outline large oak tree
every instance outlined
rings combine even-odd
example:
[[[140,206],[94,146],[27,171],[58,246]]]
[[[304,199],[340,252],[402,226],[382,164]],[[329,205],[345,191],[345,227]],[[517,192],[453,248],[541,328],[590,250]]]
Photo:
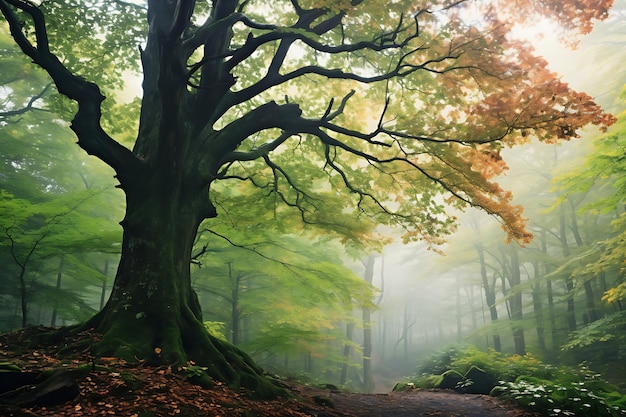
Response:
[[[533,54],[532,46],[510,35],[514,29],[522,32],[540,18],[553,20],[565,38],[590,31],[592,20],[605,18],[612,0],[436,1],[289,0],[267,1],[213,0],[207,3],[190,0],[149,0],[144,7],[129,1],[58,1],[0,0],[0,8],[17,44],[26,55],[49,74],[59,93],[78,103],[71,125],[81,147],[110,166],[126,196],[122,256],[111,296],[104,309],[86,324],[104,335],[95,350],[100,354],[141,358],[156,363],[195,363],[208,366],[210,375],[237,384],[260,388],[259,371],[246,355],[209,336],[203,327],[201,309],[191,286],[189,267],[195,235],[201,222],[214,217],[230,203],[220,184],[238,180],[255,186],[265,198],[274,198],[274,211],[297,210],[304,224],[343,225],[341,215],[356,215],[406,229],[405,239],[424,239],[434,244],[453,229],[455,219],[446,213],[446,203],[457,207],[476,206],[499,218],[510,238],[529,240],[520,208],[510,204],[511,194],[492,180],[506,169],[499,150],[536,138],[543,141],[567,140],[577,136],[576,130],[588,124],[606,126],[613,121],[587,95],[572,90],[547,69],[546,62]],[[99,67],[93,62],[130,63],[133,55],[124,48],[142,29],[146,30],[139,49],[143,76],[143,96],[136,140],[129,150],[102,117],[108,103],[94,80],[109,80],[125,68]],[[91,44],[96,51],[102,43],[120,51],[117,61],[106,55],[87,57]],[[341,201],[343,206],[328,214],[328,201]]]

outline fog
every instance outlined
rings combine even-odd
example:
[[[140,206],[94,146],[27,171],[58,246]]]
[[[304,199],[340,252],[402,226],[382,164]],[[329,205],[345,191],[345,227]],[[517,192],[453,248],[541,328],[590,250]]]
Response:
[[[414,365],[431,353],[449,344],[470,343],[485,348],[494,348],[490,337],[494,327],[489,327],[490,316],[481,279],[480,264],[474,246],[479,243],[496,251],[505,251],[505,236],[496,219],[479,210],[471,209],[459,215],[460,228],[437,253],[427,250],[425,245],[417,243],[388,245],[376,260],[374,284],[380,291],[377,309],[372,316],[374,347],[372,356],[377,391],[388,391],[400,380],[414,372]],[[525,206],[524,214],[529,220],[529,228],[536,236],[534,241],[525,247],[512,243],[529,260],[521,262],[523,292],[528,292],[540,273],[536,270],[539,261],[531,255],[541,250],[542,242],[537,241],[542,233],[558,230],[559,222],[555,212],[559,194],[554,180],[581,165],[593,148],[593,140],[599,133],[595,128],[582,132],[580,139],[554,145],[534,143],[502,151],[511,169],[497,181],[504,187],[513,191],[515,203]],[[626,35],[625,2],[617,2],[610,18],[605,22],[598,23],[590,35],[582,38],[576,49],[567,48],[557,39],[536,37],[531,33],[525,36],[548,61],[551,69],[561,75],[562,79],[580,91],[585,91],[610,111],[619,112],[625,107],[619,99],[622,85],[626,82]],[[539,347],[534,325],[526,323],[526,347],[534,354],[558,357],[560,352],[548,346]],[[502,340],[502,351],[515,352],[509,328],[500,324],[497,328]],[[501,319],[510,317],[506,297],[500,292],[496,306]],[[523,310],[529,321],[535,317],[531,296],[525,293]],[[566,289],[555,283],[559,304],[565,303]],[[592,241],[603,238],[588,231],[585,239]],[[596,287],[597,305],[600,309],[602,288]],[[589,319],[579,310],[577,319],[579,324]],[[574,297],[580,297],[582,283],[578,282]],[[594,197],[578,196],[588,204]]]

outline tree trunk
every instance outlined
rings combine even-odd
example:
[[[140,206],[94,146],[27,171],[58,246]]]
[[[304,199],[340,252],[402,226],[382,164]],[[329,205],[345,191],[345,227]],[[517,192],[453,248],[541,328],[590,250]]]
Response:
[[[63,270],[64,257],[62,254],[57,275],[56,290],[60,290],[61,286]],[[55,327],[56,325],[57,314],[57,310],[55,306],[52,312],[51,323],[51,327]]]
[[[585,293],[586,306],[585,321],[584,319],[585,324],[588,324],[598,320],[599,316],[595,304],[595,298],[591,280],[588,279],[584,281],[583,285]],[[584,243],[579,231],[577,219],[576,207],[571,200],[569,200],[572,218],[571,223],[571,228],[577,247],[583,247]]]
[[[547,278],[546,283],[546,288],[550,329],[552,347],[552,351],[554,351],[558,345],[558,339],[557,334],[558,330],[556,324],[556,317],[552,284],[552,280]],[[542,254],[547,255],[548,254],[546,236],[546,230],[542,228],[541,233],[541,248]],[[544,263],[544,273],[548,274],[552,271],[552,267],[549,263]]]
[[[583,285],[584,287],[587,312],[587,319],[585,325],[596,321],[600,318],[596,305],[595,297],[591,282],[590,280],[586,280]]]
[[[363,307],[362,317],[364,329],[363,338],[363,388],[365,392],[373,392],[374,384],[371,365],[372,345],[371,313],[368,307]],[[373,280],[375,256],[373,255],[369,255],[365,263],[365,269],[364,278],[370,285]]]
[[[543,301],[541,295],[541,288],[539,268],[539,264],[536,260],[533,264],[535,275],[533,280],[532,289],[533,311],[535,315],[537,338],[541,352],[545,352],[546,348],[545,339],[545,334],[543,312]]]
[[[522,322],[523,316],[522,291],[518,290],[521,283],[521,277],[519,261],[517,249],[514,245],[509,247],[510,261],[510,292],[511,290],[510,303],[513,336],[515,348],[515,354],[522,355],[526,354],[525,345],[524,331]]]
[[[104,307],[106,303],[107,284],[109,265],[109,261],[105,259],[104,269],[103,271],[104,279],[102,283],[101,290],[100,302],[99,311],[101,311]]]
[[[239,296],[241,276],[238,274],[233,278],[232,264],[230,261],[228,264],[229,275],[229,279],[231,283],[233,283],[231,294],[231,341],[234,345],[238,345],[240,342],[240,331],[241,315],[241,311],[239,303]]]
[[[460,289],[461,283],[460,277],[461,276],[457,275],[455,280],[456,282],[455,289],[456,309],[455,307],[456,313],[456,339],[459,344],[462,338],[462,323],[461,300],[461,287]]]
[[[347,381],[349,362],[350,362],[352,335],[353,337],[354,323],[346,323],[346,343],[344,344],[342,358],[342,364],[340,378],[340,385],[345,385]]]
[[[567,320],[569,333],[576,330],[575,302],[574,299],[574,284],[571,277],[569,275],[565,277],[565,285],[567,293],[566,295],[567,301]],[[570,251],[566,233],[566,221],[564,209],[561,206],[560,217],[560,238],[563,254],[566,258],[570,256]]]
[[[479,257],[482,282],[485,295],[485,300],[489,309],[491,322],[494,323],[498,320],[498,315],[495,296],[495,280],[493,287],[489,282],[487,274],[484,252],[484,248],[478,243],[476,247]],[[494,350],[501,353],[501,343],[499,334],[495,330],[492,337],[493,338]]]
[[[156,179],[157,187],[151,189],[147,183],[133,190],[127,189],[127,212],[122,224],[124,230],[121,258],[110,297],[104,308],[85,325],[103,334],[102,340],[95,346],[96,354],[111,355],[132,360],[142,359],[151,364],[177,364],[184,367],[189,361],[208,368],[207,373],[213,378],[230,383],[234,387],[244,386],[256,390],[260,396],[275,394],[274,386],[261,376],[262,372],[247,355],[236,348],[209,335],[203,324],[201,309],[190,279],[190,258],[195,235],[202,218],[207,196],[198,192],[186,194],[184,185],[169,184],[163,179]]]

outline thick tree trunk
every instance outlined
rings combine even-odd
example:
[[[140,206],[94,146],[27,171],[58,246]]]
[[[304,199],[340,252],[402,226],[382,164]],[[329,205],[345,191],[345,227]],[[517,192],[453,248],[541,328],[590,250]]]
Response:
[[[171,187],[172,192],[168,193],[166,186],[158,190],[148,188],[146,183],[141,192],[127,193],[127,214],[122,223],[124,231],[120,263],[110,297],[104,308],[85,325],[104,335],[95,348],[96,355],[111,355],[132,360],[142,359],[152,364],[174,364],[185,366],[190,361],[208,368],[207,375],[236,387],[243,386],[256,390],[261,395],[271,395],[275,389],[266,379],[261,376],[262,372],[247,355],[236,348],[209,335],[203,324],[201,309],[190,279],[190,263],[192,247],[197,228],[204,217],[203,212],[206,202],[199,201],[207,198],[206,194],[198,193],[185,195],[178,187]]]

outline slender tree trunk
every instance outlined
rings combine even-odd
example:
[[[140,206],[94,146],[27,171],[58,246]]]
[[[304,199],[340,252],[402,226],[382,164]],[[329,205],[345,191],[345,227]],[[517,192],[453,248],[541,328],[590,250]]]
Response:
[[[513,335],[515,347],[515,353],[523,356],[526,352],[525,347],[524,329],[522,324],[523,314],[522,293],[518,288],[521,284],[521,275],[517,247],[511,245],[509,249],[510,259],[510,286],[511,294],[510,298],[511,314],[513,330]]]
[[[229,261],[228,265],[229,277],[230,282],[233,283],[231,294],[231,341],[234,345],[238,345],[240,342],[240,332],[241,314],[239,302],[240,293],[240,287],[241,277],[238,273],[234,278],[234,283],[233,280],[233,276],[232,265]]]
[[[363,388],[365,392],[373,392],[374,384],[371,365],[372,345],[371,313],[368,307],[363,307],[362,318],[364,328],[363,339]],[[364,277],[366,282],[372,284],[373,280],[375,257],[374,255],[370,255],[366,260]]]
[[[20,288],[19,286],[20,296],[20,301],[22,320],[22,328],[26,328],[28,325],[28,291],[26,283],[26,279],[25,274],[26,271],[23,267],[20,272],[19,278]]]
[[[495,280],[493,286],[489,284],[484,253],[484,248],[479,243],[474,247],[476,247],[479,257],[481,275],[483,287],[485,294],[485,300],[490,313],[490,319],[493,324],[498,321],[498,315],[495,296]],[[493,340],[494,350],[501,353],[501,344],[500,337],[497,331],[495,329],[492,336]]]
[[[568,330],[571,332],[576,330],[575,302],[574,299],[574,285],[571,277],[566,275],[565,281],[567,304],[567,318]],[[563,253],[566,258],[570,255],[570,251],[566,234],[566,221],[564,209],[561,207],[560,218],[560,239]]]
[[[532,286],[533,311],[535,316],[536,329],[539,348],[543,353],[546,350],[543,311],[543,301],[541,295],[541,285],[539,277],[539,265],[537,261],[533,263],[535,274]]]
[[[558,331],[556,324],[556,316],[554,303],[553,284],[551,279],[546,279],[546,289],[548,308],[552,349],[554,351],[558,345],[558,339],[557,335]],[[541,229],[541,251],[546,257],[548,253],[546,237],[546,229]],[[547,274],[551,272],[552,268],[548,263],[544,263],[544,273]]]
[[[456,338],[457,342],[460,342],[462,338],[462,323],[461,300],[461,291],[460,286],[461,281],[459,276],[457,274],[455,290],[456,294]]]
[[[586,317],[585,324],[588,324],[598,320],[599,316],[595,305],[596,303],[594,292],[592,286],[591,279],[584,280],[583,287],[585,292],[586,308]],[[577,219],[576,207],[570,199],[570,205],[572,218],[571,223],[571,229],[577,246],[582,247],[584,243],[579,231]]]
[[[62,254],[57,275],[56,289],[60,291],[61,285],[63,272],[63,268],[64,258]],[[56,306],[53,310],[51,320],[51,327],[56,327],[57,311]]]
[[[353,335],[354,325],[353,323],[346,323],[346,337],[347,341],[344,345],[343,350],[343,354],[342,359],[343,361],[341,369],[340,381],[340,385],[345,385],[347,382],[348,370],[351,352],[351,344]]]
[[[101,311],[104,307],[106,302],[107,284],[108,275],[109,267],[109,263],[108,259],[105,261],[103,275],[104,275],[104,279],[102,283],[101,289],[101,293],[99,311]]]
[[[411,317],[410,304],[406,302],[404,308],[403,329],[402,333],[403,343],[403,354],[405,359],[408,359],[408,354],[410,342],[410,330],[415,323],[415,321],[411,321]]]
[[[596,321],[600,318],[596,306],[596,302],[594,292],[592,286],[591,280],[586,280],[583,285],[585,293],[586,307],[586,312],[588,320],[586,324],[588,324]]]

